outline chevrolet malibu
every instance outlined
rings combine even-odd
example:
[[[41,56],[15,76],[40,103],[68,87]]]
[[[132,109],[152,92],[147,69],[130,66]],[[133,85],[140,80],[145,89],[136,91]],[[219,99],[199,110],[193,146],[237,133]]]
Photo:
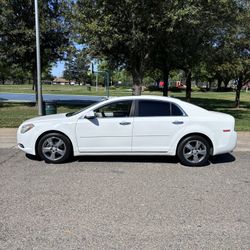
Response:
[[[150,96],[128,96],[108,99],[75,112],[37,117],[26,121],[21,124],[17,132],[18,147],[28,154],[37,155],[46,162],[51,163],[59,163],[66,162],[71,156],[90,155],[162,155],[174,156],[177,155],[182,164],[190,166],[198,166],[205,165],[208,161],[210,155],[216,155],[230,152],[236,147],[237,135],[234,129],[235,125],[235,120],[232,116],[221,113],[209,111],[199,107],[174,98]]]

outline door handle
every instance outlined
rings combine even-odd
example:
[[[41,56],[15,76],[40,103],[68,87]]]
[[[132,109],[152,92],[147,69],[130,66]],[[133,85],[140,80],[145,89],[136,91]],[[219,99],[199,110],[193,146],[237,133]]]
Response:
[[[124,125],[122,126],[126,125],[130,125],[132,123],[130,122],[120,122],[120,125]]]
[[[179,125],[185,123],[182,121],[175,121],[171,123],[174,123],[172,124]]]

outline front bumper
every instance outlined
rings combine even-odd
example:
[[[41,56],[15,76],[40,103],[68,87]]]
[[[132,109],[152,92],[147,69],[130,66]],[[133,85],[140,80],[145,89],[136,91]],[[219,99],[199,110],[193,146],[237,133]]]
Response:
[[[28,154],[34,155],[36,154],[35,149],[35,145],[36,137],[33,132],[32,129],[23,134],[21,134],[21,129],[19,126],[17,133],[17,142],[18,148]]]

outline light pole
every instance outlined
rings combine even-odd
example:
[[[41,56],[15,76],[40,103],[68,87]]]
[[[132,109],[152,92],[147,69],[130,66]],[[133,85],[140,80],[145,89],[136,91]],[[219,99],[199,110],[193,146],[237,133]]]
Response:
[[[36,53],[37,71],[37,86],[38,106],[38,115],[43,115],[42,100],[42,96],[41,79],[41,68],[40,51],[40,45],[39,32],[40,34],[39,27],[39,19],[38,4],[38,0],[34,0],[35,8],[35,20],[36,38]]]
[[[98,75],[100,73],[104,73],[106,77],[106,84],[105,88],[106,92],[106,95],[109,99],[109,87],[110,75],[108,70],[100,71],[96,70],[98,71],[94,71],[93,62],[91,65],[91,70],[92,74],[96,74]]]

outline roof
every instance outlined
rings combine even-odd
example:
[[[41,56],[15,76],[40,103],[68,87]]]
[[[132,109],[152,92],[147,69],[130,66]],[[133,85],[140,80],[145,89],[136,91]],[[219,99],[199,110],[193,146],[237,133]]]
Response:
[[[69,81],[61,77],[58,77],[54,79],[53,82],[62,83],[69,83]]]

